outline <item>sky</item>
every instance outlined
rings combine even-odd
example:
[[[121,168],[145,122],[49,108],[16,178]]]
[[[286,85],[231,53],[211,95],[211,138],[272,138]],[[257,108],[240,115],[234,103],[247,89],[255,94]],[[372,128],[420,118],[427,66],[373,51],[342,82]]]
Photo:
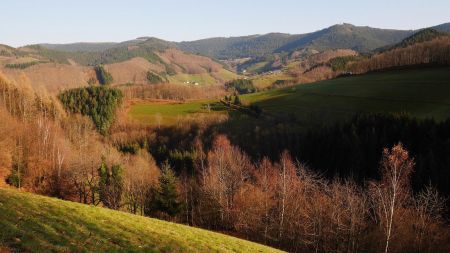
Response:
[[[335,24],[344,23],[381,28],[404,29],[418,29],[443,23],[450,22],[450,0],[332,0],[327,1],[321,0],[205,0],[130,0],[122,1],[110,0],[0,0],[0,43],[17,47],[29,44],[42,43],[95,42],[116,42],[128,40],[143,36],[151,36],[172,41],[186,41],[214,37],[224,37],[279,32],[295,34],[317,31]]]

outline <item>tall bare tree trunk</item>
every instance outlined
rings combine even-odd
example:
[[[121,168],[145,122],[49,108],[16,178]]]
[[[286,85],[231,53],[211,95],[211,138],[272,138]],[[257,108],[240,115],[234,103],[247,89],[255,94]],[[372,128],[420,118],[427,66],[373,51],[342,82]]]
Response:
[[[285,208],[286,190],[286,165],[284,159],[282,159],[282,182],[282,188],[281,211],[280,215],[279,234],[279,238],[281,239],[283,231],[284,221]]]

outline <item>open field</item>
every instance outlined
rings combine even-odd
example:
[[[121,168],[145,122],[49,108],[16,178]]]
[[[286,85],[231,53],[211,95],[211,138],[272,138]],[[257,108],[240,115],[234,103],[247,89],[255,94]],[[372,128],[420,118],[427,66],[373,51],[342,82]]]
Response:
[[[377,112],[382,113],[394,113],[405,112],[420,118],[433,118],[440,120],[450,117],[450,68],[425,68],[421,69],[415,69],[399,70],[335,79],[309,84],[298,85],[293,87],[245,95],[241,97],[242,102],[258,105],[266,112],[276,115],[294,115],[298,118],[308,118],[331,122],[351,116],[357,113]]]
[[[65,201],[12,190],[0,189],[0,250],[5,249],[22,252],[116,252],[120,251],[133,252],[280,252],[280,251],[261,245],[229,236],[200,229],[102,208]]]
[[[173,76],[168,76],[169,82],[176,84],[184,84],[188,81],[192,86],[195,81],[199,85],[214,85],[238,78],[238,75],[228,70],[224,69],[221,69],[216,72],[206,73],[193,74],[183,73],[179,73]]]
[[[255,86],[259,89],[264,89],[269,87],[277,81],[277,80],[294,81],[294,79],[288,74],[284,72],[280,72],[278,73],[264,74],[256,76],[256,77],[252,79],[253,82]]]
[[[208,73],[196,74],[190,74],[180,73],[173,76],[169,76],[168,78],[170,83],[178,84],[182,84],[186,82],[193,83],[197,83],[200,85],[211,85],[216,84],[216,80],[210,75]]]
[[[141,102],[130,106],[129,115],[134,119],[142,123],[150,125],[172,125],[185,118],[189,117],[193,118],[202,115],[204,116],[222,114],[226,112],[226,111],[216,107],[217,101],[211,100],[198,100],[184,103],[158,102]],[[208,110],[208,105],[210,105],[211,110]]]
[[[450,68],[425,68],[419,69],[397,70],[343,78],[339,78],[310,84],[303,84],[287,88],[273,90],[240,96],[242,102],[247,105],[252,104],[260,106],[266,114],[274,116],[294,116],[303,126],[332,123],[347,119],[358,113],[408,113],[412,116],[423,118],[433,118],[440,120],[450,117]],[[156,125],[156,117],[160,117],[162,125],[170,125],[176,123],[181,118],[190,115],[213,113],[225,114],[229,111],[225,109],[208,111],[204,108],[207,103],[212,105],[218,101],[204,100],[176,104],[172,103],[149,102],[139,103],[131,106],[130,113],[131,117],[147,124]],[[236,121],[245,121],[249,120],[254,124],[263,124],[264,120],[249,119],[247,115],[240,115],[234,111],[233,116]]]

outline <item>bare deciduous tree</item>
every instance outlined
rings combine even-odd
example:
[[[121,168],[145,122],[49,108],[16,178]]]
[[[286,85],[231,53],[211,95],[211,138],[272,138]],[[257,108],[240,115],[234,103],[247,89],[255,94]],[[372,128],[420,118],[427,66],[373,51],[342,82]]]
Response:
[[[411,221],[413,230],[415,234],[415,247],[418,252],[436,252],[432,249],[440,244],[436,240],[439,234],[438,228],[444,223],[443,214],[445,211],[445,199],[439,195],[438,191],[431,186],[427,186],[426,188],[414,197],[413,204],[413,218]]]
[[[401,144],[397,144],[391,149],[385,149],[383,152],[383,157],[380,166],[380,171],[383,179],[379,182],[371,182],[371,193],[380,224],[383,228],[385,236],[385,252],[389,252],[389,247],[394,230],[394,225],[398,209],[402,208],[404,204],[410,196],[410,176],[413,170],[414,162],[409,156],[408,152]]]

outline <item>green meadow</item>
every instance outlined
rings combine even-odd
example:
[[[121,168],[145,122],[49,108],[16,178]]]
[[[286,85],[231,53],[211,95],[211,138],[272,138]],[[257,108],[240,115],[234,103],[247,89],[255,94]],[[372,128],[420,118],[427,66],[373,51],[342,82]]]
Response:
[[[326,122],[333,122],[347,118],[359,113],[406,113],[419,118],[433,118],[440,120],[450,117],[450,68],[423,68],[419,69],[396,70],[349,77],[345,77],[309,84],[304,84],[282,89],[277,89],[264,92],[245,95],[241,97],[241,101],[260,106],[263,111],[272,115],[293,115],[298,119],[320,120]]]
[[[129,114],[132,118],[142,123],[149,125],[158,125],[158,120],[160,125],[171,125],[175,124],[179,121],[188,118],[194,118],[200,115],[207,116],[226,112],[219,108],[217,106],[218,101],[210,100],[198,100],[182,103],[171,103],[149,102],[138,103],[131,106]]]
[[[437,120],[443,120],[450,117],[450,68],[423,68],[388,71],[348,77],[344,77],[308,84],[303,84],[281,89],[275,89],[263,92],[248,94],[240,96],[241,101],[247,105],[253,104],[258,106],[262,109],[264,114],[285,119],[294,118],[305,127],[321,124],[333,123],[347,119],[359,113],[407,113],[414,117],[423,118],[433,118]],[[202,100],[183,103],[139,103],[132,106],[130,110],[131,117],[147,124],[154,125],[158,116],[162,125],[170,125],[185,117],[194,116],[200,114],[206,115],[212,113],[230,113],[225,107],[218,110],[207,110],[205,105],[217,105],[218,101],[210,100]],[[234,110],[232,119],[245,121],[250,118],[247,116],[240,116]],[[264,124],[264,121],[250,119],[253,123]]]

